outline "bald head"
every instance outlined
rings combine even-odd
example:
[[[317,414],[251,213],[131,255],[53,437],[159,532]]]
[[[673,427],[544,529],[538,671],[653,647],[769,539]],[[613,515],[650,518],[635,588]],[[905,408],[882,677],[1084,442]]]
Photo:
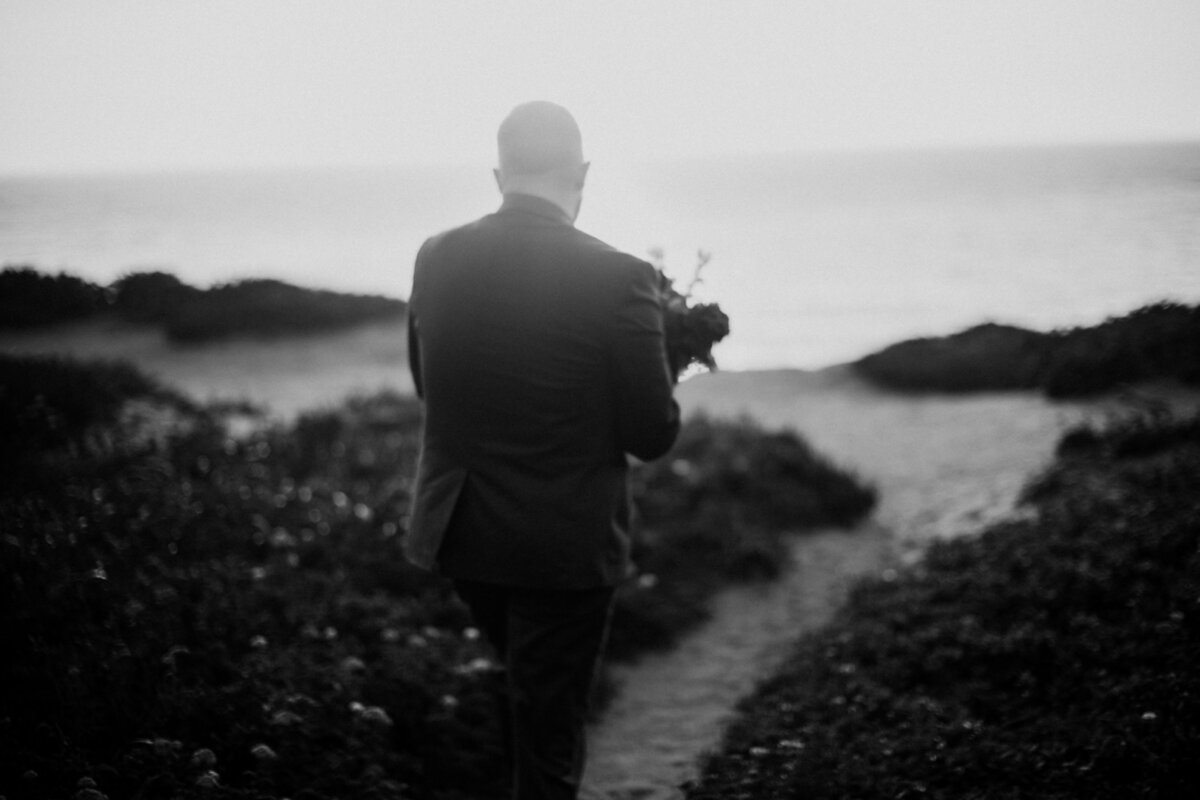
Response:
[[[509,176],[538,175],[558,170],[576,168],[583,163],[581,133],[572,115],[564,107],[545,101],[535,101],[516,106],[500,125],[497,137],[500,169]]]
[[[583,160],[580,130],[571,114],[564,107],[545,101],[534,101],[517,106],[502,122],[497,134],[499,166],[494,173],[502,194],[518,193],[539,197],[558,205],[573,221],[578,215],[582,199],[582,193],[589,165]]]

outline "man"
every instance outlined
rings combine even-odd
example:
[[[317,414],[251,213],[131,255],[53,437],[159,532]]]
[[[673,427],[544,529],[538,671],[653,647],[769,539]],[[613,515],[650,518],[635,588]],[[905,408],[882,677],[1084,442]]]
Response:
[[[553,103],[533,102],[516,107],[499,127],[497,183],[504,198],[499,212],[427,240],[417,256],[409,310],[409,355],[415,386],[426,407],[413,509],[404,549],[411,561],[449,577],[507,669],[515,799],[576,798],[583,768],[585,721],[589,691],[605,639],[614,586],[629,574],[627,453],[645,461],[666,453],[679,431],[679,413],[664,344],[662,312],[653,267],[574,229],[589,164],[583,160],[580,131],[570,113]]]

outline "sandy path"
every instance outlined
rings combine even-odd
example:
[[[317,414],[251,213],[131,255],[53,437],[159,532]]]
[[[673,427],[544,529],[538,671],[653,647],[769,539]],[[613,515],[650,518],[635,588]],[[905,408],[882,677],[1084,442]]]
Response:
[[[1029,475],[1049,462],[1060,432],[1069,425],[1099,412],[1112,403],[1055,403],[1032,393],[908,396],[882,391],[864,382],[844,366],[815,372],[717,373],[683,383],[678,393],[687,412],[703,411],[724,416],[745,413],[768,427],[789,427],[802,433],[817,449],[880,487],[880,503],[874,519],[894,533],[900,544],[919,543],[935,536],[956,535],[975,529],[1011,509],[1013,499]]]
[[[849,577],[877,567],[887,552],[890,539],[886,531],[869,524],[853,531],[829,530],[796,538],[787,579],[735,589],[718,597],[713,619],[670,652],[650,656],[616,673],[621,686],[618,696],[590,735],[591,758],[586,772],[584,798],[665,800],[682,796],[677,786],[693,776],[696,756],[719,745],[721,732],[738,699],[748,693],[762,676],[772,671],[798,634],[826,622],[849,583]]]
[[[652,656],[621,670],[621,691],[593,732],[584,798],[668,800],[682,796],[677,786],[694,775],[697,757],[718,744],[721,728],[737,701],[773,668],[787,648],[802,632],[823,625],[837,608],[853,576],[880,569],[889,558],[912,559],[931,538],[968,533],[1014,510],[1017,493],[1030,475],[1049,462],[1063,428],[1112,407],[1118,402],[1054,403],[1029,393],[908,397],[876,390],[842,367],[811,373],[794,371],[714,374],[687,381],[678,390],[686,413],[702,411],[721,416],[748,415],[768,427],[790,427],[804,434],[820,451],[878,485],[881,499],[873,519],[851,531],[824,531],[795,539],[792,568],[775,584],[735,589],[718,598],[713,619],[669,653]],[[1195,403],[1195,393],[1175,399],[1182,404]]]

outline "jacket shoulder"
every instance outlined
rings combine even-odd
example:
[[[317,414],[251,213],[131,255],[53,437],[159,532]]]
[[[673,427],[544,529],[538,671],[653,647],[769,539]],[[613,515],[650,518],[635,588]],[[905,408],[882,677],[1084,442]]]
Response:
[[[470,222],[437,233],[427,238],[418,251],[417,259],[427,258],[443,248],[450,243],[483,235],[489,226],[489,221],[496,215],[489,215]]]
[[[575,229],[575,241],[588,262],[611,274],[614,280],[643,282],[654,282],[656,272],[653,266],[643,259],[618,249],[596,237]]]

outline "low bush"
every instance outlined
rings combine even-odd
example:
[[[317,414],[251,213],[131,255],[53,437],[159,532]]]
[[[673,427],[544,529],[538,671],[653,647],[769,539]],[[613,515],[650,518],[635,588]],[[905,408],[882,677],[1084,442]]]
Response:
[[[199,407],[126,366],[8,358],[0,360],[0,423],[32,421],[5,451],[0,496],[0,635],[6,651],[0,662],[0,792],[10,798],[75,797],[208,798],[481,798],[506,796],[495,711],[498,677],[491,655],[445,583],[405,563],[399,552],[418,438],[420,407],[413,399],[384,393],[304,415],[292,425],[268,425],[250,408]],[[705,615],[710,594],[726,581],[775,570],[785,529],[849,517],[868,509],[871,492],[843,490],[861,509],[790,500],[790,491],[808,496],[807,479],[833,484],[802,440],[738,425],[701,421],[687,426],[670,466],[650,465],[639,477],[638,501],[648,522],[637,553],[657,573],[624,587],[613,639],[622,658],[665,644]],[[671,512],[704,523],[692,539]],[[712,489],[707,503],[695,502],[697,485]]]
[[[901,342],[860,359],[854,365],[859,372],[880,385],[907,391],[963,392],[997,390],[1039,389],[1052,397],[1080,396],[1106,391],[1122,385],[1157,379],[1172,379],[1200,385],[1200,307],[1164,302],[1148,305],[1122,317],[1111,318],[1096,326],[1042,333],[1009,326],[986,324],[946,337],[924,338]]]
[[[34,457],[46,450],[53,451],[80,442],[89,430],[114,425],[122,408],[131,400],[141,399],[182,407],[192,407],[184,398],[160,385],[126,362],[94,362],[86,365],[67,359],[50,356],[20,357],[0,353],[0,441],[4,441],[5,455],[0,460],[0,482],[16,488],[12,482],[31,479],[30,469],[36,471],[39,459]]]
[[[0,329],[23,329],[84,319],[108,308],[108,296],[104,288],[65,273],[50,275],[41,273],[29,266],[11,266],[0,271]]]
[[[1192,385],[1200,384],[1200,305],[1191,307],[1173,303],[1159,303],[1144,307],[1122,317],[1112,318],[1093,328],[1078,328],[1056,333],[1039,383],[1051,397],[1076,396],[1100,392],[1120,385],[1165,378],[1173,378]]]
[[[742,705],[719,753],[709,759],[688,798],[903,797],[948,798],[1170,798],[1190,796],[1200,781],[1194,754],[1200,741],[1200,617],[1195,606],[1200,587],[1200,419],[1126,417],[1105,428],[1074,431],[1056,465],[1030,483],[1026,496],[1036,515],[994,526],[980,536],[935,543],[918,566],[861,583],[834,624],[800,642],[792,659]]]
[[[1011,326],[984,324],[947,337],[914,339],[898,343],[861,359],[854,364],[858,370],[880,384],[904,390],[945,391],[949,392],[1022,389],[1035,388],[1049,339],[1049,335]]]
[[[199,342],[239,335],[272,336],[320,332],[386,319],[402,319],[406,306],[402,301],[378,296],[356,295],[305,289],[274,280],[256,279],[218,286],[196,295],[179,306],[166,320],[167,338],[181,342]]]
[[[112,285],[114,311],[122,318],[130,322],[153,324],[165,324],[175,317],[183,306],[201,295],[203,291],[184,283],[174,275],[161,272],[143,272],[124,275]]]
[[[106,312],[128,322],[161,326],[172,341],[190,344],[243,336],[271,337],[321,333],[377,321],[402,319],[407,305],[402,300],[380,296],[352,294],[302,288],[276,280],[246,280],[199,290],[164,272],[128,273],[106,288],[66,274],[45,275],[28,266],[0,271],[0,328],[21,329],[79,320]]]

